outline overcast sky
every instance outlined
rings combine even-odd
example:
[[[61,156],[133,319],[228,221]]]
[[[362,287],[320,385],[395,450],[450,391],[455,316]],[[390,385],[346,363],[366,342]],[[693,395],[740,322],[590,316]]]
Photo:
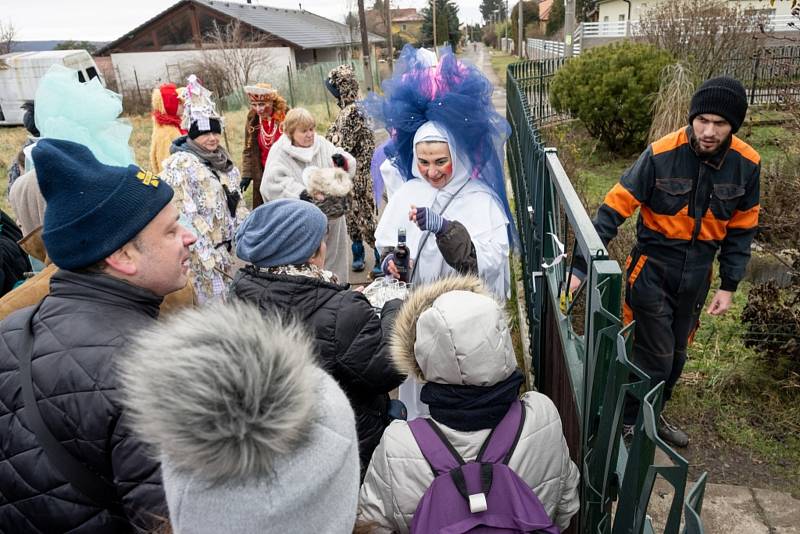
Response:
[[[112,41],[177,2],[177,0],[0,0],[0,20],[4,23],[12,22],[16,30],[16,40],[70,40]],[[337,21],[342,22],[349,7],[357,11],[357,0],[300,0],[304,9]],[[479,0],[454,0],[458,7],[461,22],[480,23]],[[298,8],[298,0],[252,0],[256,4],[287,8]],[[427,0],[392,0],[392,7],[414,7],[419,9],[427,4]],[[368,9],[375,0],[364,0]]]

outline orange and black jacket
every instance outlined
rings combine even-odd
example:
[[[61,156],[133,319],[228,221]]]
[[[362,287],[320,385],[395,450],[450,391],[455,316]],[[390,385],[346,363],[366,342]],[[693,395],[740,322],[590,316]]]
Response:
[[[664,137],[650,145],[606,196],[594,220],[594,225],[606,245],[617,233],[617,228],[639,208],[640,212],[637,224],[637,247],[650,257],[661,260],[668,266],[683,270],[690,262],[695,265],[712,262],[719,250],[721,289],[734,292],[744,275],[750,256],[750,247],[758,226],[759,199],[760,156],[753,148],[735,136],[731,137],[715,155],[705,158],[699,157],[692,145],[693,130],[689,126]],[[576,262],[576,270],[583,270],[584,262]]]

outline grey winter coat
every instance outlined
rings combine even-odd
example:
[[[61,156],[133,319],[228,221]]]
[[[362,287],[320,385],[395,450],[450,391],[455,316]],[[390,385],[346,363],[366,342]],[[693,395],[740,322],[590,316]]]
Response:
[[[23,412],[19,364],[23,338],[28,336],[25,310],[14,313],[0,323],[0,436],[0,525],[5,532],[45,533],[56,532],[116,533],[133,531],[135,527],[152,528],[152,514],[167,515],[158,462],[151,459],[143,444],[131,435],[120,403],[115,365],[126,342],[139,327],[155,321],[162,299],[149,291],[103,274],[80,274],[61,270],[52,275],[50,292],[34,317],[32,371],[35,395],[44,421],[69,452],[115,487],[126,517],[118,517],[94,504],[70,485],[49,462]]]

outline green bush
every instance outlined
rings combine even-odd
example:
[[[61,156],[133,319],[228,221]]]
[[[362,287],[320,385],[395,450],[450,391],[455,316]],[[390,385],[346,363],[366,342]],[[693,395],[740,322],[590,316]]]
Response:
[[[569,61],[557,72],[552,81],[550,93],[551,102],[558,112],[567,112],[581,120],[591,135],[603,142],[611,151],[620,154],[632,154],[644,148],[652,119],[651,104],[659,88],[659,76],[662,69],[672,62],[670,55],[650,45],[624,42],[591,49]]]

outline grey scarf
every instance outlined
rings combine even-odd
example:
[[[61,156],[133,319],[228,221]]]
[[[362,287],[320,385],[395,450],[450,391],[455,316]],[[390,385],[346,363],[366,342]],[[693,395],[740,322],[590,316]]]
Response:
[[[186,151],[194,154],[203,161],[207,163],[212,169],[223,172],[228,172],[232,169],[234,165],[225,149],[221,145],[213,152],[208,151],[198,144],[192,139],[187,136],[183,149]]]

